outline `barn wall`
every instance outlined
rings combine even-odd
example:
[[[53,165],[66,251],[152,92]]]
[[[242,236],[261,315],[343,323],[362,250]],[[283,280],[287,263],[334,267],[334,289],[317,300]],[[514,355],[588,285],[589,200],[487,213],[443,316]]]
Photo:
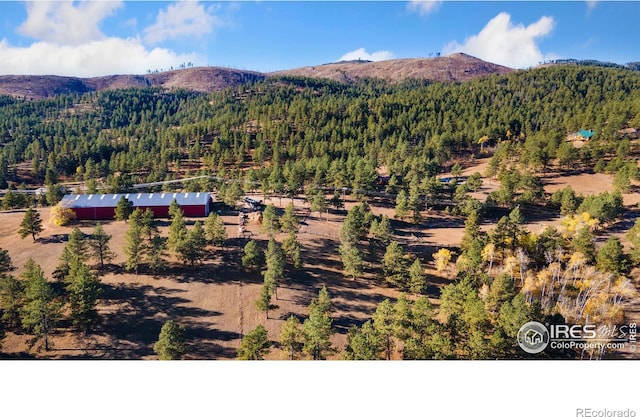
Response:
[[[180,206],[183,211],[183,212],[186,217],[206,217],[207,215],[207,211],[208,205],[186,205],[184,206]]]
[[[88,208],[72,208],[75,214],[77,219],[82,220],[94,220],[113,219],[115,216],[115,207],[90,207]]]
[[[115,207],[90,207],[86,208],[72,208],[78,220],[107,220],[115,218]],[[185,216],[188,217],[206,217],[209,213],[209,205],[186,205],[181,207]],[[148,208],[153,212],[155,218],[169,218],[169,206],[138,206],[134,208],[138,208],[144,211]]]

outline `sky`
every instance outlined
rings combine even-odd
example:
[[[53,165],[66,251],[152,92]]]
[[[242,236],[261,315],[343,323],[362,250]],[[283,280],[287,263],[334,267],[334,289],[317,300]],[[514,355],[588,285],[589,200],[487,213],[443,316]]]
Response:
[[[354,59],[380,60],[437,56],[463,52],[487,61],[515,68],[528,68],[548,60],[563,58],[594,59],[622,64],[640,60],[640,44],[636,30],[640,17],[640,2],[632,1],[481,1],[223,1],[72,1],[68,0],[12,2],[0,0],[0,74],[49,74],[87,77],[114,74],[141,74],[157,70],[166,70],[184,65],[225,67],[266,72]]]

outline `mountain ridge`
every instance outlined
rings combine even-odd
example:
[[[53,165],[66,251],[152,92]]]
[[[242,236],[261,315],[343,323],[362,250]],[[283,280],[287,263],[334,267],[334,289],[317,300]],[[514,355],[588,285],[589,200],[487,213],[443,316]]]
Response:
[[[0,75],[0,94],[21,98],[39,99],[52,97],[61,94],[80,94],[105,90],[132,88],[157,87],[168,89],[185,89],[197,92],[208,93],[276,76],[298,76],[328,79],[345,83],[352,83],[364,79],[380,79],[393,83],[414,79],[441,82],[461,82],[484,76],[496,74],[503,75],[516,70],[461,53],[457,53],[448,56],[429,58],[411,58],[376,61],[357,60],[336,62],[265,73],[261,72],[220,67],[196,67],[139,75],[134,74],[112,75],[85,78],[69,76],[49,75]]]

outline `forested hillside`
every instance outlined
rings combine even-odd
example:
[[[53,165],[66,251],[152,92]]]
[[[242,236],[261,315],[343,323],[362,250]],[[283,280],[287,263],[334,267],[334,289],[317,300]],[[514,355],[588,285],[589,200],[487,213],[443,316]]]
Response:
[[[566,135],[581,128],[596,131],[595,141],[606,148],[616,140],[618,129],[640,126],[640,74],[626,70],[557,66],[453,84],[436,83],[424,85],[414,82],[392,86],[373,81],[350,85],[299,78],[273,79],[209,95],[186,92],[166,93],[156,89],[117,90],[27,102],[5,97],[0,104],[0,187],[24,182],[34,185],[66,179],[101,179],[114,190],[122,187],[118,182],[144,182],[175,178],[181,166],[214,174],[224,169],[224,176],[256,176],[264,180],[280,169],[285,176],[294,169],[302,175],[301,182],[370,188],[373,175],[363,176],[362,172],[385,166],[390,175],[410,180],[412,175],[430,176],[444,168],[453,157],[480,150],[479,139],[488,136],[482,147],[493,145],[502,140],[515,138],[525,146],[545,149],[551,159]],[[21,163],[29,163],[29,171],[20,170]],[[261,172],[245,171],[251,165]]]

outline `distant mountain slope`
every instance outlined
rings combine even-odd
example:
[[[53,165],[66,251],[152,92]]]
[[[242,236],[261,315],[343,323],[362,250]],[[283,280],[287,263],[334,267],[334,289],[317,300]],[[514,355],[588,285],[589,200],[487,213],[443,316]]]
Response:
[[[168,89],[179,88],[202,92],[209,92],[216,91],[248,82],[264,79],[265,75],[257,72],[245,71],[213,67],[199,67],[142,75],[117,75],[88,78],[69,77],[48,75],[41,76],[21,75],[12,75],[0,76],[0,95],[7,95],[32,98],[45,98],[60,94],[84,93],[109,89],[139,88],[153,86],[160,86]]]
[[[271,73],[275,75],[292,75],[322,78],[326,78],[342,82],[353,82],[365,78],[377,78],[395,82],[410,79],[424,79],[436,81],[463,81],[490,74],[505,74],[515,70],[500,65],[489,63],[465,54],[459,53],[443,57],[430,58],[400,59],[374,62],[366,61],[352,61],[305,67]]]
[[[341,82],[354,82],[366,78],[376,78],[394,82],[410,79],[424,79],[436,81],[463,81],[486,75],[510,73],[513,69],[483,61],[465,54],[455,54],[445,57],[430,58],[402,59],[374,62],[368,61],[347,61],[275,72],[267,74],[216,67],[197,67],[143,75],[116,75],[88,78],[71,77],[47,75],[43,76],[21,75],[12,75],[0,76],[0,95],[10,95],[15,97],[44,98],[60,94],[84,93],[109,89],[138,88],[153,86],[159,86],[169,89],[186,89],[199,92],[212,92],[254,81],[258,81],[272,75],[291,75],[330,79]]]

